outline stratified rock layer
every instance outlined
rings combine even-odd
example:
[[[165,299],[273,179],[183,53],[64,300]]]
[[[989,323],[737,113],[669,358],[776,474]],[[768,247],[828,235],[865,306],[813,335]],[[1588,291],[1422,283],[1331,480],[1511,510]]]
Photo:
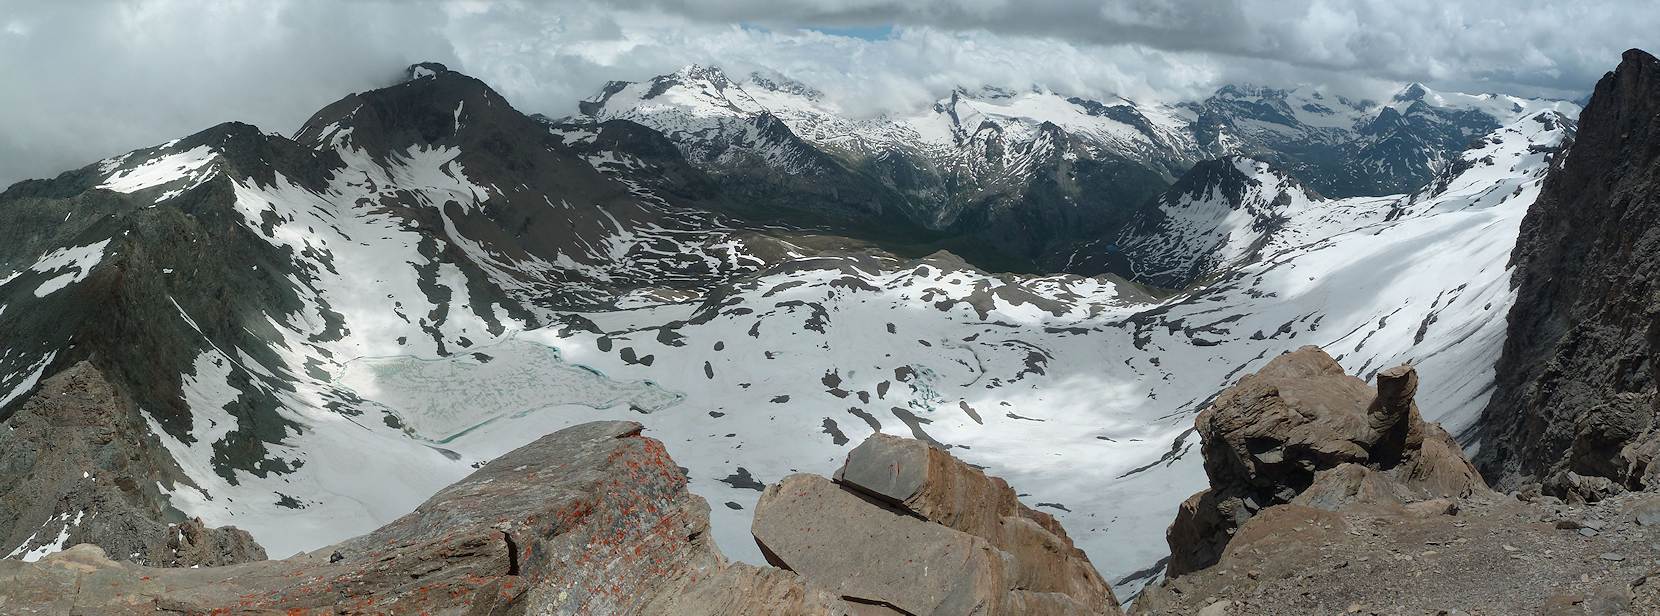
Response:
[[[1023,506],[1008,485],[921,441],[876,434],[851,451],[835,482],[812,475],[793,475],[767,488],[756,509],[753,533],[770,563],[790,570],[853,601],[889,607],[910,614],[1111,614],[1121,612],[1110,588],[1052,517]]]
[[[1168,574],[1179,575],[1213,565],[1241,525],[1264,508],[1293,502],[1331,510],[1356,501],[1385,501],[1400,504],[1441,497],[1464,497],[1487,488],[1450,436],[1437,425],[1423,421],[1413,400],[1418,376],[1409,365],[1379,372],[1377,391],[1344,372],[1337,362],[1317,347],[1307,346],[1279,357],[1223,393],[1199,415],[1196,422],[1211,488],[1184,501],[1167,535],[1172,551]]]
[[[1654,446],[1641,446],[1652,423],[1656,357],[1660,349],[1660,60],[1640,50],[1629,50],[1616,70],[1603,77],[1581,116],[1578,135],[1561,167],[1553,169],[1523,223],[1513,256],[1516,299],[1510,311],[1506,344],[1496,368],[1496,389],[1482,417],[1478,466],[1497,486],[1512,487],[1553,475],[1557,492],[1595,497],[1596,487],[1574,487],[1598,477],[1627,488],[1653,488],[1657,485],[1646,471]]]

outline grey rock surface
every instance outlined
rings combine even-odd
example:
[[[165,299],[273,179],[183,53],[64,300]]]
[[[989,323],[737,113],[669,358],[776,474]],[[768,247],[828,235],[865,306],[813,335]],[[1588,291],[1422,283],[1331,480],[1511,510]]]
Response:
[[[1560,167],[1553,169],[1523,222],[1513,256],[1516,299],[1509,313],[1505,347],[1496,368],[1496,389],[1479,423],[1481,447],[1475,462],[1497,487],[1507,489],[1551,475],[1568,455],[1567,471],[1606,478],[1631,487],[1653,487],[1652,479],[1623,459],[1626,442],[1653,455],[1652,437],[1641,436],[1652,423],[1656,363],[1653,359],[1660,350],[1660,114],[1660,59],[1636,49],[1625,52],[1622,63],[1599,82],[1580,119],[1577,137]],[[1622,394],[1643,397],[1637,417],[1624,409],[1608,413]],[[1578,420],[1592,413],[1605,416],[1600,425],[1583,426]]]
[[[871,503],[822,477],[797,473],[769,486],[757,506],[753,534],[772,564],[825,584],[838,594],[863,602],[889,605],[911,614],[980,614],[1002,606],[1000,582],[1013,563],[983,539]]]
[[[131,398],[85,361],[51,377],[0,426],[0,556],[20,557],[83,543],[102,545],[111,558],[160,567],[218,566],[265,559],[266,554],[247,532],[232,527],[210,528],[172,508],[158,486],[183,482],[185,477],[140,416]]]
[[[1114,594],[1089,561],[1052,517],[1024,506],[1004,480],[990,476],[926,442],[877,433],[851,451],[835,482],[813,475],[794,475],[766,489],[757,507],[752,532],[770,563],[796,572],[855,601],[893,607],[914,614],[1109,614],[1121,612]]]

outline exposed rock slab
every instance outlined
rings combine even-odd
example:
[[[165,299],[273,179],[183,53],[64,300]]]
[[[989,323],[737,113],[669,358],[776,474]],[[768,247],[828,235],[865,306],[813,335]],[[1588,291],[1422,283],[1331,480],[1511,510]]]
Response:
[[[1015,491],[1001,478],[990,476],[945,452],[921,441],[876,433],[849,452],[843,467],[837,473],[838,483],[918,517],[986,540],[998,549],[1015,556],[1012,574],[1019,587],[1039,592],[1056,592],[1080,599],[1083,605],[1098,605],[1112,596],[1109,588],[1082,551],[1076,548],[1057,520],[1020,502]]]
[[[757,506],[753,531],[769,561],[858,602],[889,606],[911,614],[1096,614],[1120,612],[1112,591],[1052,517],[1022,505],[1009,485],[921,441],[876,434],[850,452],[836,482],[810,475],[793,475],[768,488]]]
[[[758,503],[753,531],[770,563],[826,585],[839,594],[861,602],[890,605],[910,614],[978,614],[1002,607],[1003,581],[1009,558],[983,539],[875,505],[815,474],[790,475],[767,489]]]

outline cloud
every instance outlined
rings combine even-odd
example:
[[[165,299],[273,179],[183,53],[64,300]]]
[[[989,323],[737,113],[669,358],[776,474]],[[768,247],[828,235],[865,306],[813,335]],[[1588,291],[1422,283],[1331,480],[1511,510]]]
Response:
[[[422,5],[395,12],[380,4],[234,1],[222,2],[35,2],[31,0],[0,0],[0,114],[0,186],[23,177],[50,175],[113,154],[194,132],[222,121],[241,120],[284,133],[297,127],[310,113],[349,92],[389,82],[405,64],[424,58],[452,59],[456,56],[440,31],[445,17],[436,7]]]
[[[621,5],[662,10],[708,21],[745,21],[787,26],[897,24],[961,31],[978,30],[1007,35],[1050,37],[1086,45],[1138,45],[1162,51],[1211,53],[1222,57],[1249,58],[1330,71],[1358,71],[1374,78],[1400,80],[1482,82],[1555,89],[1580,89],[1605,71],[1624,48],[1656,43],[1652,27],[1660,13],[1651,0],[1608,0],[1593,3],[1540,0],[1124,0],[1097,2],[1070,0],[617,0]]]
[[[290,133],[315,110],[347,93],[385,85],[408,63],[435,59],[484,79],[523,110],[563,116],[610,79],[641,80],[694,62],[721,66],[736,75],[769,68],[814,85],[850,113],[906,112],[924,107],[956,85],[1044,86],[1079,95],[1176,99],[1202,96],[1223,83],[1320,84],[1344,93],[1379,97],[1409,79],[1451,89],[1577,96],[1614,64],[1623,48],[1642,44],[1657,10],[1640,0],[1575,3],[1535,0],[1448,2],[1432,0],[1118,0],[562,0],[558,2],[441,0],[324,2],[320,0],[107,0],[99,2],[0,1],[0,187],[23,177],[44,176],[230,120],[248,121],[270,132]],[[888,32],[873,40],[825,32]]]

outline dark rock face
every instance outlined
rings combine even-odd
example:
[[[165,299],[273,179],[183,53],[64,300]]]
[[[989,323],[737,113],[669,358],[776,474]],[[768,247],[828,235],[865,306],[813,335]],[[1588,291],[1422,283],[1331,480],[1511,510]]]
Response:
[[[265,551],[244,531],[232,527],[210,528],[170,507],[158,485],[173,485],[185,477],[142,419],[130,398],[84,361],[45,381],[38,392],[0,427],[0,547],[14,557],[46,552],[43,546],[56,545],[59,549],[82,543],[98,543],[113,557],[138,564],[162,567],[219,566],[266,559]]]
[[[1511,487],[1560,472],[1605,478],[1627,488],[1653,487],[1643,469],[1620,457],[1636,452],[1652,424],[1657,352],[1660,348],[1660,115],[1660,61],[1647,53],[1631,49],[1617,69],[1601,80],[1581,117],[1577,138],[1561,166],[1553,170],[1525,220],[1512,258],[1517,299],[1509,314],[1508,338],[1496,369],[1496,390],[1482,417],[1477,465],[1496,486]]]
[[[1174,577],[1210,566],[1219,558],[1238,528],[1259,512],[1271,506],[1291,503],[1331,510],[1359,500],[1403,504],[1437,498],[1462,497],[1488,490],[1451,437],[1437,425],[1423,421],[1413,400],[1418,375],[1409,365],[1379,372],[1377,392],[1357,378],[1345,374],[1337,362],[1317,347],[1308,346],[1281,356],[1221,394],[1196,419],[1211,488],[1183,502],[1167,536],[1172,552],[1168,573]]]
[[[629,422],[594,422],[562,430],[496,459],[467,478],[443,490],[417,510],[368,535],[290,559],[194,569],[153,569],[109,560],[96,545],[80,545],[36,563],[0,561],[0,612],[123,614],[290,613],[309,610],[346,614],[850,614],[854,608],[827,592],[810,586],[792,573],[727,562],[709,541],[707,503],[685,491],[686,478],[657,441],[640,435],[641,425]]]
[[[855,602],[889,607],[910,614],[1115,614],[1121,611],[1109,587],[1053,517],[1022,505],[1006,482],[987,475],[925,442],[877,433],[850,452],[835,481],[812,475],[796,474],[768,487],[757,506],[752,532],[769,561]]]

